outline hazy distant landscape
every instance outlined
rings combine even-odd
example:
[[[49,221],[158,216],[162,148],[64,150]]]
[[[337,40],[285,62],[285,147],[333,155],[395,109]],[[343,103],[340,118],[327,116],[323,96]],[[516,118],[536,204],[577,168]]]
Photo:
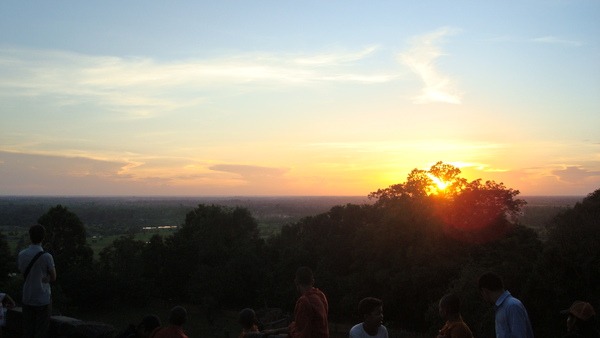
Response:
[[[556,216],[575,207],[585,196],[518,196],[527,202],[518,215],[521,225],[488,243],[456,238],[429,223],[429,212],[415,201],[404,204],[400,199],[388,205],[362,196],[228,197],[128,197],[2,196],[0,200],[0,232],[11,257],[28,245],[27,228],[51,213],[56,226],[73,226],[69,214],[80,220],[81,235],[92,250],[95,270],[86,270],[86,266],[77,267],[69,273],[69,266],[60,267],[65,283],[72,282],[65,290],[79,298],[65,298],[60,293],[55,301],[67,314],[88,320],[107,322],[120,328],[142,315],[144,311],[163,311],[164,307],[183,302],[198,318],[187,327],[190,333],[218,336],[223,329],[236,330],[234,319],[239,307],[251,306],[258,308],[271,304],[289,312],[293,307],[295,294],[286,281],[300,263],[315,266],[320,276],[318,282],[332,300],[331,320],[341,323],[332,329],[332,336],[346,336],[356,302],[363,296],[373,294],[387,300],[390,314],[387,324],[396,336],[421,337],[414,332],[435,331],[438,326],[436,299],[449,290],[461,293],[468,301],[465,316],[478,332],[489,332],[492,322],[478,318],[488,310],[469,285],[478,272],[491,267],[504,272],[513,290],[522,292],[531,286],[522,280],[548,280],[532,272],[535,264],[541,266],[555,259],[544,255],[543,246],[556,244]],[[542,312],[545,298],[531,291],[527,301],[538,319],[548,317]],[[560,296],[569,300],[581,287],[570,282],[558,284],[565,289]],[[207,320],[212,307],[205,302],[213,297],[218,300],[217,326]],[[193,275],[176,273],[177,269],[188,271],[187,262],[177,268],[181,257],[194,257]],[[110,276],[106,282],[115,297],[104,299],[104,282],[99,283],[96,275]],[[113,301],[131,305],[115,317],[110,309]],[[4,281],[11,293],[18,295],[20,288],[18,281]],[[57,251],[57,262],[65,265],[67,252]],[[93,311],[85,307],[90,298],[99,305]],[[236,279],[237,274],[251,278],[252,282]],[[84,284],[86,292],[78,296],[77,289]],[[545,288],[557,286],[553,280]]]
[[[292,319],[298,294],[293,281],[298,266],[312,267],[316,286],[328,296],[331,338],[347,338],[349,328],[363,319],[356,308],[364,296],[383,299],[389,338],[437,337],[445,321],[439,310],[440,299],[449,293],[460,296],[462,317],[476,337],[495,337],[494,305],[483,299],[476,281],[486,270],[501,274],[506,288],[525,305],[536,337],[562,337],[567,333],[563,311],[576,300],[589,301],[598,312],[600,305],[600,119],[598,61],[600,1],[453,2],[436,0],[425,2],[233,1],[156,2],[147,7],[131,1],[72,2],[60,8],[51,2],[4,1],[0,15],[5,32],[0,43],[0,243],[0,291],[22,300],[24,277],[18,262],[19,251],[31,245],[28,229],[36,223],[47,229],[42,248],[53,256],[58,278],[51,283],[53,309],[65,316],[113,325],[119,330],[153,312],[167,325],[168,311],[176,304],[188,308],[190,317],[183,330],[190,337],[238,338],[238,315],[241,309],[277,310],[277,319]],[[0,338],[23,336],[18,332],[6,335],[10,322],[0,328]]]
[[[59,204],[76,214],[81,219],[85,226],[89,243],[96,254],[118,237],[127,234],[135,234],[137,239],[146,240],[156,233],[167,235],[184,223],[186,214],[200,204],[247,208],[257,221],[261,237],[266,238],[280,231],[282,226],[296,222],[304,217],[313,216],[329,211],[334,206],[370,204],[372,200],[365,196],[287,196],[255,197],[250,196],[212,197],[99,197],[31,196],[2,196],[0,200],[0,231],[5,234],[13,251],[27,246],[26,229],[31,225],[37,223],[38,218],[51,208]],[[528,196],[521,198],[527,201],[520,219],[521,223],[535,229],[542,240],[546,235],[545,224],[555,215],[581,201],[584,197],[572,196]],[[142,228],[154,228],[168,226],[175,228],[160,230],[156,229],[144,230]]]
[[[0,229],[27,226],[36,223],[39,216],[43,215],[49,208],[60,204],[79,216],[88,229],[91,235],[101,227],[107,235],[126,232],[129,228],[138,229],[145,227],[169,226],[180,225],[185,221],[185,215],[199,204],[212,204],[230,207],[240,206],[248,209],[259,224],[263,236],[277,230],[284,224],[294,222],[304,217],[315,215],[329,211],[333,206],[351,204],[369,204],[373,202],[366,196],[315,196],[225,197],[76,197],[1,196],[0,201]],[[561,210],[571,207],[585,196],[520,196],[528,203],[524,206],[521,222],[528,225],[538,226]]]
[[[101,224],[108,226],[117,225],[122,228],[152,226],[179,225],[183,223],[186,213],[200,204],[212,204],[230,207],[240,206],[248,209],[260,224],[266,225],[281,224],[295,221],[303,217],[322,213],[337,205],[371,203],[367,196],[323,196],[273,197],[118,197],[63,197],[5,196],[0,198],[0,226],[27,226],[36,222],[38,217],[47,212],[49,208],[60,204],[78,215],[85,225],[90,226]]]

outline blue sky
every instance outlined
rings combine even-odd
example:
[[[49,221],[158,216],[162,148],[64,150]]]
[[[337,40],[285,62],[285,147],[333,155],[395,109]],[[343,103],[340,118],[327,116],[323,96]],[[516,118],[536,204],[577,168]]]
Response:
[[[412,168],[427,168],[439,160],[459,166],[467,178],[493,179],[528,195],[584,195],[600,188],[600,1],[422,1],[409,4],[397,1],[302,1],[158,2],[154,1],[52,2],[1,2],[0,8],[0,195],[362,195],[404,181]]]

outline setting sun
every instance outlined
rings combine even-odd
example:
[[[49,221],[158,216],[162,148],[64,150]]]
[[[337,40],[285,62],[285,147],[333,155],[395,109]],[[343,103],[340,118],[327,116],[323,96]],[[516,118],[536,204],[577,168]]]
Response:
[[[428,175],[432,180],[435,185],[435,186],[438,191],[442,191],[446,189],[450,183],[441,181],[440,179],[432,175],[428,174]]]
[[[294,1],[238,3],[196,1],[156,4],[139,14],[136,2],[74,2],[57,12],[51,5],[30,6],[28,2],[4,1],[0,15],[3,27],[14,27],[0,42],[0,195],[187,196],[361,196],[399,182],[412,170],[442,160],[460,169],[466,180],[482,178],[502,182],[526,195],[584,196],[600,185],[599,137],[600,111],[597,50],[600,21],[585,13],[598,13],[599,1],[550,1],[465,3],[464,7],[440,0],[407,5],[400,1],[343,3],[316,1],[309,5]],[[427,194],[452,195],[461,187],[452,177],[434,174],[439,180],[428,181]],[[527,25],[513,25],[514,12],[536,21]],[[416,15],[410,20],[397,20],[397,14],[408,11]],[[93,12],[94,20],[80,20]],[[558,24],[552,17],[565,18]],[[555,64],[562,64],[558,75]]]

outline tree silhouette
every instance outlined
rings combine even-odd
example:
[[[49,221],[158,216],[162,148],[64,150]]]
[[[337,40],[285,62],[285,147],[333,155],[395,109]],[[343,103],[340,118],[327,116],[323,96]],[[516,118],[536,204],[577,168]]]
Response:
[[[571,305],[573,301],[580,300],[590,302],[595,309],[600,308],[600,253],[600,188],[591,193],[579,203],[572,208],[564,211],[553,218],[548,226],[548,236],[542,256],[532,274],[528,289],[529,299],[540,319],[534,324],[543,329],[546,337],[553,332],[565,332],[564,317],[560,315],[559,311]]]
[[[16,268],[15,259],[13,255],[11,254],[9,246],[5,235],[0,232],[0,285],[4,285],[9,279],[9,273],[14,272]]]
[[[103,249],[100,254],[99,263],[103,278],[106,283],[104,287],[105,291],[117,296],[124,303],[136,305],[145,305],[152,294],[151,281],[143,277],[144,269],[144,264],[143,255],[145,244],[143,241],[134,239],[133,235],[127,235],[114,240],[112,244]]]
[[[90,304],[90,298],[94,292],[86,292],[90,282],[94,280],[98,274],[95,269],[93,259],[93,252],[86,241],[86,231],[84,225],[77,215],[67,210],[67,208],[59,204],[55,207],[51,207],[48,212],[38,218],[38,223],[45,227],[47,234],[43,245],[45,249],[53,255],[58,277],[56,284],[73,303],[79,305],[83,305]]]
[[[230,208],[220,206],[200,204],[197,208],[189,212],[186,216],[185,224],[173,235],[165,239],[167,264],[165,268],[165,287],[173,296],[199,302],[209,299],[213,299],[222,304],[242,304],[254,300],[260,287],[262,264],[261,255],[264,249],[264,241],[258,237],[258,225],[248,210],[240,207]]]

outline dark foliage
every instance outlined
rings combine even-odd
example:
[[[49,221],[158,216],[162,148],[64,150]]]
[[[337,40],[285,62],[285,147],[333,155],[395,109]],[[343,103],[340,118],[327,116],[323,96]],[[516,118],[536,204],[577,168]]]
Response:
[[[209,312],[218,307],[239,308],[278,307],[291,314],[297,296],[293,283],[294,272],[300,266],[311,266],[315,273],[316,286],[325,292],[330,302],[330,320],[357,322],[356,309],[360,299],[371,296],[383,299],[387,327],[435,335],[442,324],[437,311],[437,302],[445,294],[451,292],[460,295],[463,317],[477,337],[494,336],[494,307],[484,302],[476,286],[478,275],[490,269],[503,276],[506,288],[524,303],[529,312],[536,335],[541,337],[558,336],[565,331],[563,317],[558,312],[576,300],[587,300],[599,309],[600,286],[600,190],[595,191],[581,202],[553,217],[544,243],[531,228],[519,224],[517,216],[525,202],[516,198],[519,192],[492,181],[468,181],[459,177],[460,169],[439,162],[428,170],[413,170],[405,182],[369,194],[376,201],[371,204],[346,204],[290,223],[264,241],[259,235],[257,222],[247,208],[200,204],[186,214],[184,223],[179,230],[166,237],[155,235],[146,243],[124,235],[102,251],[98,261],[93,261],[85,240],[85,229],[76,216],[59,205],[40,218],[50,233],[48,247],[54,249],[59,277],[59,296],[79,307],[86,303],[101,306],[120,302],[143,305],[154,297],[167,298],[204,305]],[[0,260],[0,272],[10,270],[11,260]],[[0,235],[0,253],[7,250]],[[447,186],[443,190],[434,184],[437,180]]]
[[[172,297],[199,302],[216,302],[226,305],[237,305],[256,301],[261,289],[261,274],[266,265],[263,260],[264,242],[258,235],[257,223],[247,209],[238,207],[230,208],[213,205],[201,205],[187,214],[185,223],[179,231],[165,240],[165,259],[168,263],[162,270],[162,276],[166,289],[162,291]]]
[[[8,244],[6,240],[6,236],[0,232],[0,286],[4,283],[8,282],[9,277],[9,273],[15,271],[16,267],[15,261],[12,257]]]
[[[90,295],[94,292],[87,292],[82,290],[83,283],[89,282],[89,278],[92,278],[97,275],[93,274],[94,269],[93,254],[92,250],[86,242],[86,231],[84,225],[77,215],[61,205],[49,209],[46,213],[39,217],[38,224],[43,225],[46,229],[47,234],[43,244],[44,249],[52,254],[55,262],[56,270],[61,275],[53,287],[64,292],[65,297],[80,306],[93,306],[89,303]]]
[[[527,298],[531,306],[531,311],[535,313],[535,324],[539,329],[541,336],[548,336],[553,333],[564,331],[564,315],[558,314],[559,310],[566,309],[576,300],[588,301],[596,310],[600,309],[600,243],[600,188],[586,197],[581,203],[577,203],[573,208],[562,212],[553,218],[549,229],[548,238],[543,253],[531,275]]]

